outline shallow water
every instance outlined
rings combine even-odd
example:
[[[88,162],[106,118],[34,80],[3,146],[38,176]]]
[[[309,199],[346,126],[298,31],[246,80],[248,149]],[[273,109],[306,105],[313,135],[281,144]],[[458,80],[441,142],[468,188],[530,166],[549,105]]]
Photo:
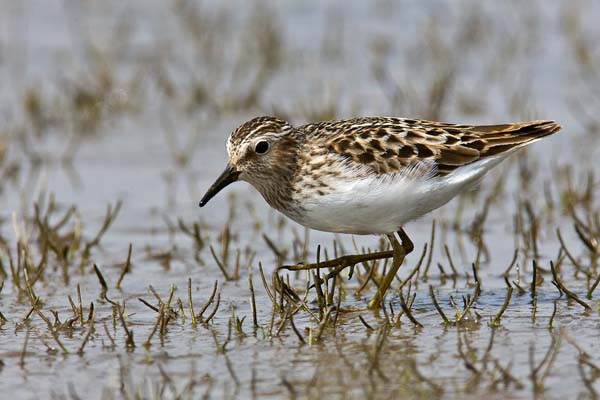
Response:
[[[560,249],[555,229],[560,228],[567,247],[595,280],[593,259],[573,228],[573,218],[563,210],[570,196],[563,168],[570,165],[573,187],[583,193],[589,169],[598,173],[598,133],[575,104],[594,105],[593,85],[600,80],[576,58],[567,28],[571,13],[579,18],[575,26],[589,44],[599,35],[595,18],[600,12],[597,2],[583,1],[571,9],[540,1],[493,3],[439,1],[424,3],[409,2],[347,3],[266,2],[261,7],[240,1],[221,6],[212,1],[177,15],[178,2],[18,2],[0,1],[1,138],[8,148],[2,167],[2,261],[7,274],[0,295],[0,310],[7,320],[0,327],[0,391],[16,398],[192,398],[307,397],[362,398],[369,397],[526,398],[536,395],[551,398],[593,397],[597,389],[598,301],[585,299],[589,283],[568,258],[560,262],[563,283],[592,306],[589,312],[557,291],[548,272],[537,290],[536,319],[532,320],[532,251],[522,236],[515,239],[515,214],[523,216],[523,200],[529,200],[538,219],[538,263],[547,272]],[[398,326],[389,327],[382,311],[339,312],[335,327],[327,325],[318,341],[319,322],[302,310],[293,320],[306,343],[302,344],[290,326],[275,313],[259,275],[259,260],[270,280],[279,261],[261,235],[266,234],[280,250],[288,249],[285,265],[297,262],[291,251],[295,238],[304,238],[304,229],[270,210],[255,191],[244,184],[233,185],[202,210],[196,202],[225,165],[224,139],[234,127],[254,115],[276,113],[299,123],[327,117],[383,114],[425,117],[436,115],[427,94],[445,64],[457,68],[438,116],[447,121],[486,123],[534,118],[552,118],[563,124],[563,132],[532,146],[520,164],[516,157],[485,179],[479,189],[406,227],[416,247],[401,271],[404,279],[416,264],[435,217],[437,228],[427,281],[421,276],[410,285],[416,296],[411,310],[421,328],[402,317]],[[81,355],[76,353],[88,330],[88,323],[58,334],[68,354],[61,353],[44,321],[35,314],[25,323],[31,304],[26,295],[19,295],[9,268],[9,252],[17,260],[14,219],[21,238],[31,235],[32,258],[39,261],[38,232],[32,220],[34,201],[47,201],[52,192],[60,208],[50,221],[57,222],[71,204],[76,204],[84,238],[91,240],[101,225],[107,205],[123,200],[122,210],[79,270],[80,249],[74,251],[67,267],[68,284],[58,260],[51,254],[42,279],[32,286],[49,318],[54,309],[62,322],[73,315],[68,296],[76,300],[79,283],[85,316],[94,302],[94,329]],[[477,258],[477,243],[469,237],[470,227],[497,185],[503,189],[491,204],[483,231],[484,250],[480,256],[481,293],[466,320],[457,327],[444,325],[428,293],[431,284],[446,315],[454,320],[451,295],[462,310],[462,297],[474,294],[472,264]],[[158,314],[137,299],[157,305],[149,284],[165,299],[174,284],[174,302],[180,297],[187,317],[171,320],[164,335],[155,333],[148,348],[143,346],[155,325]],[[221,303],[210,323],[191,326],[186,289],[190,277],[195,312],[204,306],[217,280]],[[232,274],[236,250],[240,251],[240,278],[227,282],[211,255],[209,244],[221,255],[221,236],[226,224],[232,233],[227,271]],[[112,83],[96,105],[79,109],[69,102],[74,84],[93,91],[106,75]],[[136,348],[127,348],[123,325],[114,317],[112,305],[101,298],[95,262],[108,283],[108,298],[125,304],[125,325],[133,332]],[[310,231],[308,261],[315,261],[318,243],[333,254],[333,240],[352,254],[353,238]],[[22,111],[26,89],[40,90],[45,117],[41,136],[35,136],[32,114]],[[521,252],[508,277],[526,290],[521,294],[516,288],[498,327],[488,325],[506,299],[506,284],[502,275],[510,263],[516,246]],[[343,308],[364,307],[374,291],[372,285],[358,297],[353,294],[358,285],[356,278],[344,283]],[[256,101],[237,104],[262,67],[268,71]],[[198,222],[205,246],[197,253],[193,240],[177,227],[178,217],[187,224]],[[598,214],[598,184],[594,176],[588,215],[582,201],[575,206],[579,216]],[[253,328],[246,264],[250,264],[256,296],[258,328]],[[450,273],[443,245],[447,244],[460,276],[442,279],[437,263]],[[99,123],[88,132],[74,121],[100,109]],[[83,137],[71,163],[61,160],[71,138]],[[131,272],[125,275],[120,289],[114,288],[132,243]],[[379,237],[354,237],[359,247],[378,247]],[[289,274],[290,284],[303,294],[305,274]],[[387,296],[394,313],[402,310],[396,293]],[[308,297],[311,313],[319,314],[314,290]],[[451,229],[458,209],[463,207],[459,229]],[[64,234],[76,228],[75,217],[60,231]],[[12,163],[20,168],[12,180],[6,171]],[[541,363],[535,379],[544,386],[535,388],[531,370]],[[384,68],[388,78],[374,79],[376,68]],[[200,99],[190,96],[199,85],[205,88]],[[547,181],[553,202],[551,208],[543,189]],[[185,15],[194,17],[197,24],[185,28]],[[244,319],[241,333],[232,326],[238,317]],[[543,361],[554,339],[557,351]],[[532,174],[527,191],[524,170]],[[572,342],[589,356],[582,365],[581,353]],[[547,328],[556,303],[552,329]],[[263,38],[274,31],[277,40]],[[493,346],[485,357],[493,333]]]

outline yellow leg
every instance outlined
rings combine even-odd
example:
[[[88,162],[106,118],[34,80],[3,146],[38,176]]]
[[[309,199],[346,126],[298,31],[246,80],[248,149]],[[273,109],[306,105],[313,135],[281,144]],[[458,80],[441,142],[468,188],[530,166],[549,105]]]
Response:
[[[392,265],[380,284],[376,293],[369,303],[367,308],[374,309],[379,307],[385,294],[391,285],[396,274],[403,262],[406,255],[410,253],[414,248],[413,244],[402,228],[398,233],[402,241],[401,245],[393,234],[386,234],[393,248],[393,256]]]
[[[406,255],[410,254],[414,249],[414,244],[402,228],[399,228],[401,229],[397,232],[402,242],[402,246]]]

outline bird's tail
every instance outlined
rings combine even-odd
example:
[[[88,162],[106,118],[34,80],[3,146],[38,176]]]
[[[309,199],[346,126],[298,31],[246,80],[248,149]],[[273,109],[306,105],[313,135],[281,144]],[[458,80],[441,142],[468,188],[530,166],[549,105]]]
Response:
[[[489,125],[475,126],[470,130],[480,138],[483,139],[486,144],[485,148],[481,151],[480,157],[487,157],[501,154],[534,142],[544,137],[557,132],[562,128],[556,122],[548,120],[538,120],[534,121],[520,123],[499,125]]]

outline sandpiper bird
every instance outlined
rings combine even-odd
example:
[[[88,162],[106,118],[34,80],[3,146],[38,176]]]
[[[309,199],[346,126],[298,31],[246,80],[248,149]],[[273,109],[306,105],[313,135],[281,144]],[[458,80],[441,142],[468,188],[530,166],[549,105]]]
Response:
[[[402,229],[404,224],[442,206],[458,194],[477,184],[488,171],[517,150],[559,130],[560,126],[553,121],[544,120],[496,125],[461,125],[391,117],[368,117],[315,123],[296,127],[281,119],[266,116],[252,119],[232,132],[227,142],[228,162],[224,172],[208,190],[200,202],[201,207],[226,186],[238,180],[246,181],[257,189],[269,205],[305,227],[322,231],[355,234],[386,234],[392,245],[394,261],[368,306],[377,307],[391,284],[404,256],[414,249],[412,243]],[[402,244],[394,235],[397,231]]]

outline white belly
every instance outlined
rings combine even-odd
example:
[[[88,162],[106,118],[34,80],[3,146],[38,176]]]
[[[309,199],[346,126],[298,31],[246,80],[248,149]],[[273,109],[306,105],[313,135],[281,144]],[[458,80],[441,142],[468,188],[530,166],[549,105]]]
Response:
[[[489,159],[461,168],[444,177],[431,177],[421,171],[418,173],[389,175],[382,177],[372,177],[347,179],[339,179],[332,193],[307,199],[302,202],[304,212],[293,217],[297,222],[312,229],[323,231],[356,234],[382,234],[395,232],[406,223],[419,217],[445,204],[459,193],[475,185],[488,170],[500,162],[502,158]]]

